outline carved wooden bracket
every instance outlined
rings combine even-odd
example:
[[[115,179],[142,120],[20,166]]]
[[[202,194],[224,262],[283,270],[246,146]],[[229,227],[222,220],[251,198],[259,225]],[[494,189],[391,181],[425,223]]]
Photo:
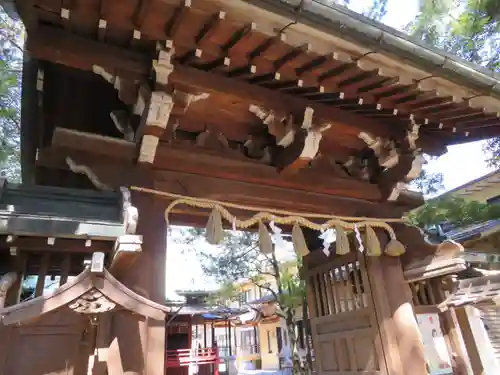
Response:
[[[373,152],[373,155],[377,161],[376,165],[366,168],[367,173],[364,177],[379,184],[384,199],[392,201],[397,200],[401,192],[405,190],[408,183],[417,178],[420,174],[425,160],[420,149],[417,147],[416,142],[419,137],[419,125],[411,118],[411,128],[407,132],[406,143],[397,147],[393,141],[373,136],[367,133],[362,132],[358,135]],[[355,164],[355,160],[350,160],[345,168],[351,168]],[[366,167],[369,160],[364,162]],[[368,158],[373,163],[373,158]]]
[[[255,105],[250,105],[249,111],[256,115],[263,123],[263,124],[267,126],[269,134],[275,137],[277,146],[286,147],[293,143],[296,131],[299,128],[293,124],[293,115],[284,116],[280,116],[274,112],[265,110]]]
[[[141,141],[139,151],[138,162],[153,164],[160,136],[166,128],[174,105],[172,96],[162,91],[155,91],[152,92],[146,109],[147,113],[143,113],[144,122],[142,131],[144,134]],[[157,128],[160,130],[156,131],[152,128]]]
[[[169,41],[166,46],[158,46],[159,51],[158,54],[158,58],[155,60],[153,60],[153,68],[155,72],[156,76],[156,82],[165,86],[168,82],[168,78],[174,69],[174,65],[172,64],[172,60],[175,50],[171,41]]]
[[[385,140],[379,137],[374,138],[369,134],[365,132],[362,132],[357,136],[364,141],[368,147],[374,151],[374,153],[378,160],[380,166],[386,168],[391,168],[395,166],[399,161],[399,155],[398,151],[395,146],[394,142],[389,140]]]
[[[97,65],[93,65],[92,69],[95,74],[99,75],[112,85],[117,90],[119,99],[128,105],[132,105],[135,101],[137,95],[137,91],[138,83],[135,81],[118,76],[111,73],[107,71],[102,67]]]
[[[319,151],[319,147],[323,132],[330,128],[331,124],[326,124],[318,125],[313,123],[313,117],[314,111],[312,107],[307,107],[304,112],[303,122],[301,126],[297,125],[292,115],[284,116],[280,116],[272,111],[268,111],[252,104],[249,108],[250,112],[254,113],[267,127],[268,133],[274,137],[276,141],[276,146],[271,153],[272,159],[272,164],[276,166],[282,174],[292,174],[310,163],[317,155]],[[251,141],[247,141],[246,146],[248,150],[253,145]]]

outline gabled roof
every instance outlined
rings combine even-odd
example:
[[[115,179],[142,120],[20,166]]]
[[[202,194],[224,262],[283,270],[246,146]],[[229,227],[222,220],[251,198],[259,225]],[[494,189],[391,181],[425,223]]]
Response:
[[[491,275],[467,279],[459,281],[457,288],[440,306],[441,308],[445,308],[449,306],[457,307],[471,304],[478,305],[498,305],[500,302],[500,272],[498,271]]]
[[[114,309],[118,305],[133,313],[156,320],[164,320],[167,313],[171,312],[170,308],[156,303],[139,295],[122,284],[117,280],[106,270],[102,272],[92,272],[90,266],[72,281],[65,284],[49,295],[40,297],[5,308],[0,309],[0,320],[4,325],[21,324],[66,306],[78,313],[87,314],[103,313]]]
[[[500,188],[500,168],[487,174],[470,181],[462,185],[443,193],[440,197],[449,196],[451,195],[468,198],[466,197],[476,192],[486,188],[492,187],[496,185]]]

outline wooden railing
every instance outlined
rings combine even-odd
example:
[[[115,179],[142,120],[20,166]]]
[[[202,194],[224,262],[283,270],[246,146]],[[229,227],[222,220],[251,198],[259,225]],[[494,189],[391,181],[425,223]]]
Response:
[[[167,350],[165,363],[167,368],[183,367],[187,367],[195,365],[200,366],[200,373],[206,374],[219,375],[219,371],[220,357],[217,348],[199,348],[197,349],[187,349]],[[210,367],[213,371],[207,371]]]

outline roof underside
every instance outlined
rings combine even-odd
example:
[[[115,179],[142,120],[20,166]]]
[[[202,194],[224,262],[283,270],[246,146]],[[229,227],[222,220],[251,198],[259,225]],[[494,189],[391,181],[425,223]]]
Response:
[[[152,1],[142,6],[136,0],[106,1],[105,7],[94,1],[73,1],[71,9],[63,7],[59,1],[35,0],[32,9],[24,9],[25,14],[35,14],[40,22],[60,27],[89,39],[98,39],[107,44],[144,52],[154,52],[156,41],[173,37],[177,61],[204,70],[233,77],[278,91],[304,97],[313,102],[320,102],[336,108],[397,126],[406,127],[410,115],[423,124],[422,133],[431,134],[446,144],[454,143],[497,135],[500,122],[498,118],[499,99],[487,95],[486,86],[492,88],[497,80],[493,77],[481,88],[456,84],[435,72],[437,64],[432,69],[424,69],[416,64],[427,51],[417,45],[413,45],[413,59],[386,53],[378,53],[368,46],[371,37],[381,37],[366,31],[364,43],[353,43],[341,35],[327,34],[318,19],[314,28],[306,25],[306,21],[291,25],[279,36],[277,32],[289,24],[287,18],[238,1]],[[232,102],[223,93],[192,107],[188,115],[193,121],[210,107],[214,123],[232,122],[232,128],[248,127],[255,120],[248,111],[248,103]],[[363,18],[347,14],[343,20],[347,25]],[[100,36],[99,20],[106,20],[105,36]],[[225,102],[224,111],[213,112],[214,104]],[[133,30],[140,30],[140,39],[135,39]],[[242,134],[227,132],[234,138],[242,138]],[[229,56],[229,65],[224,67],[224,55]],[[199,130],[199,127],[186,126],[186,130]],[[255,71],[246,71],[244,67],[253,67]],[[473,76],[474,72],[471,68],[468,76]],[[324,18],[331,15],[326,11]]]
[[[182,148],[189,143],[188,155],[198,155],[191,145],[215,146],[224,149],[226,159],[252,158],[252,162],[263,164],[267,154],[260,152],[268,146],[280,152],[277,135],[250,110],[251,104],[273,113],[277,119],[292,115],[295,123],[301,124],[307,107],[312,107],[316,123],[331,125],[323,134],[317,160],[329,162],[328,173],[337,173],[336,165],[344,166],[354,157],[365,157],[367,141],[359,137],[363,132],[398,144],[406,142],[409,131],[419,124],[417,146],[429,154],[441,154],[447,145],[500,135],[499,102],[496,92],[497,77],[413,43],[401,34],[336,7],[326,8],[317,2],[307,5],[298,19],[290,13],[290,1],[275,1],[271,8],[268,1],[214,0],[122,0],[92,1],[76,0],[69,2],[38,0],[27,2],[18,0],[18,11],[28,30],[27,50],[32,59],[26,60],[24,73],[22,143],[24,179],[44,184],[67,184],[72,173],[47,160],[47,148],[82,148],[81,142],[68,142],[68,135],[56,137],[57,129],[64,128],[116,138],[122,137],[109,115],[114,111],[132,112],[139,88],[158,79],[153,66],[158,56],[158,48],[174,47],[173,72],[168,79],[168,90],[175,96],[167,131],[160,133],[160,146],[174,143]],[[354,197],[351,193],[363,191],[362,199],[375,201],[388,198],[386,193],[372,192],[360,186],[335,195]],[[374,178],[349,172],[345,177],[351,181],[362,179],[365,184],[381,184]],[[333,185],[320,183],[319,166],[310,164],[316,173],[306,168],[303,172],[318,179],[315,189]],[[155,168],[168,159],[166,153],[176,149],[171,147],[156,152]],[[142,116],[133,115],[129,120],[137,139]],[[270,165],[279,169],[287,162],[272,154],[273,161]],[[258,151],[245,148],[250,138]],[[153,83],[151,90],[164,90]],[[57,179],[50,170],[59,169]]]

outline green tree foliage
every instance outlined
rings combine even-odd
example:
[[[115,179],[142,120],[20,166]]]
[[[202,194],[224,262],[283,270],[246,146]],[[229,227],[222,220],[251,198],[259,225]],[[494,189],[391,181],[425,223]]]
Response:
[[[0,173],[12,180],[20,180],[20,113],[21,79],[23,52],[22,43],[24,32],[22,24],[9,18],[0,7],[0,123]]]
[[[422,0],[419,14],[416,18],[407,28],[408,32],[429,44],[445,50],[470,62],[478,64],[488,69],[499,72],[500,68],[500,0]],[[491,166],[500,167],[500,140],[496,138],[488,141],[484,149],[487,156],[487,161]]]
[[[435,194],[444,189],[443,180],[444,177],[442,173],[430,173],[424,169],[423,169],[420,174],[418,178],[412,181],[412,185],[425,196],[430,196]]]
[[[409,215],[410,220],[416,225],[422,228],[426,228],[432,225],[443,223],[445,222],[459,226],[472,224],[500,218],[500,205],[495,205],[473,201],[466,200],[460,197],[447,196],[427,201],[425,205],[411,212]]]

